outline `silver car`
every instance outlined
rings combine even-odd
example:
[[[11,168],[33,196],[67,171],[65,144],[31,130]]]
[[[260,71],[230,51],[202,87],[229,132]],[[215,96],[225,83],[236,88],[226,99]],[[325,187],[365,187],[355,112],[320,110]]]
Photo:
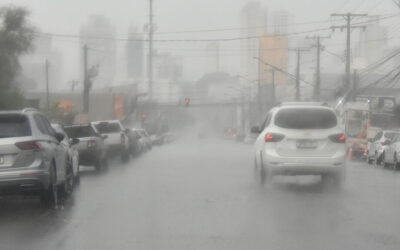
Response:
[[[345,173],[346,157],[346,151],[345,136],[343,131],[339,126],[336,115],[332,109],[323,105],[302,103],[294,103],[290,104],[283,104],[272,109],[266,117],[262,126],[252,128],[252,132],[259,134],[255,144],[255,173],[258,181],[262,184],[276,175],[319,175],[323,177],[333,178],[337,184],[340,184]]]
[[[63,196],[67,196],[71,194],[73,190],[73,175],[72,166],[68,163],[67,154],[60,142],[64,139],[64,135],[56,132],[51,126],[47,118],[39,112],[33,109],[25,109],[21,111],[6,111],[0,112],[0,191],[2,194],[31,193],[39,194],[42,202],[49,204],[57,204],[59,192]]]
[[[382,161],[383,152],[388,145],[387,145],[390,140],[391,140],[396,136],[400,134],[400,131],[385,130],[377,133],[376,136],[368,141],[367,152],[367,162],[370,163],[374,162],[375,165],[379,165]]]

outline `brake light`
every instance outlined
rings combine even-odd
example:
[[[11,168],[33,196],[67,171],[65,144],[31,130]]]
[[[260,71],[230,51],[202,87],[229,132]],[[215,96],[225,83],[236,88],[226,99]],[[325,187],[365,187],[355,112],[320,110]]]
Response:
[[[97,142],[94,140],[89,140],[87,143],[87,147],[89,148],[93,148],[97,147]]]
[[[381,142],[381,145],[384,146],[385,146],[385,142]]]
[[[346,142],[346,138],[345,134],[337,134],[329,136],[329,138],[332,142],[339,143],[344,143]]]
[[[34,150],[36,151],[41,150],[43,149],[42,145],[38,142],[34,141],[30,141],[28,142],[21,142],[15,143],[15,147],[16,146],[21,150]]]
[[[267,133],[265,136],[265,142],[278,142],[282,140],[285,136],[281,134],[273,133]]]

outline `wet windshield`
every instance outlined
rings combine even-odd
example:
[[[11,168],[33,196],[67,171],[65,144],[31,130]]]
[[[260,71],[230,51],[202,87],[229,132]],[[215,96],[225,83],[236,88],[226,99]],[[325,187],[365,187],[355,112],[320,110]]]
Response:
[[[400,0],[28,0],[0,0],[0,250],[319,250],[398,250],[400,244]],[[54,131],[52,124],[65,130],[67,137]]]

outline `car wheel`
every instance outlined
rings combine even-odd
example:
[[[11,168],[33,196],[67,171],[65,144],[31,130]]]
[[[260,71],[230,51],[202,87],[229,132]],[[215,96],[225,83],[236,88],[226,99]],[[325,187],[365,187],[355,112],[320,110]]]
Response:
[[[373,163],[372,162],[370,155],[369,157],[369,152],[367,152],[367,157],[366,157],[368,165],[369,164]]]
[[[75,178],[74,183],[75,185],[79,185],[80,183],[80,168],[78,164],[76,176],[73,178]]]
[[[393,168],[395,171],[399,169],[400,165],[399,167],[399,162],[398,162],[396,154],[394,156],[394,163]]]
[[[379,161],[380,156],[379,158],[377,154],[375,151],[374,158],[374,162],[373,160],[374,166],[379,166],[380,164],[380,159]]]
[[[387,168],[391,165],[386,161],[386,157],[384,153],[382,155],[382,161],[384,169],[385,168]]]
[[[256,158],[254,161],[254,171],[255,179],[256,183],[260,186],[264,186],[267,179],[267,175],[265,169],[262,164],[263,163],[258,164]]]
[[[63,196],[64,198],[69,196],[73,193],[74,183],[74,177],[73,168],[71,163],[68,163],[67,166],[66,173],[66,177],[64,182],[61,186],[60,193],[62,198]]]
[[[43,190],[40,196],[40,199],[41,203],[46,205],[53,206],[57,206],[58,202],[58,192],[57,179],[56,170],[54,162],[53,162],[50,167],[49,176],[49,184],[47,189]]]

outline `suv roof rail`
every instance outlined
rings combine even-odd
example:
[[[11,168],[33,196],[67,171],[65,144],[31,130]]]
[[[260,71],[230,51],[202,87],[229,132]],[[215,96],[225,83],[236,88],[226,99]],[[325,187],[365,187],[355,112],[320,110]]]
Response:
[[[323,106],[330,107],[330,105],[328,103],[324,102],[282,102],[276,105],[279,106],[289,106],[302,105],[319,106]]]
[[[23,113],[28,112],[32,112],[39,111],[35,108],[27,107],[29,108],[24,108],[22,111]]]

